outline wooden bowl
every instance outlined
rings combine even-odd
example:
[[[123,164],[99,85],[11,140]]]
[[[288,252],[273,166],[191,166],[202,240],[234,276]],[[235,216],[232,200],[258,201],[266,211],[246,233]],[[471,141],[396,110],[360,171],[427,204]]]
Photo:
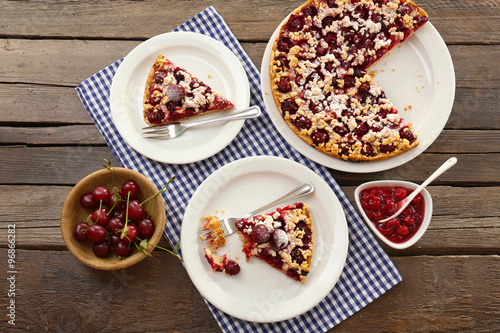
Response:
[[[80,199],[83,194],[90,192],[98,185],[110,186],[112,182],[112,172],[107,169],[102,169],[87,176],[77,183],[67,197],[62,208],[60,224],[63,239],[69,251],[80,261],[84,264],[95,269],[106,270],[115,270],[125,268],[133,265],[144,259],[147,255],[138,251],[134,246],[132,255],[126,258],[121,260],[111,252],[106,258],[99,258],[93,253],[92,246],[93,243],[89,240],[82,242],[76,240],[73,236],[73,230],[75,225],[79,222],[86,222],[88,216],[92,213],[89,209],[83,208],[80,204]],[[124,168],[112,168],[114,171],[114,186],[120,189],[123,183],[129,180],[133,180],[139,185],[139,191],[136,197],[141,201],[146,199],[158,192],[157,188],[148,178],[136,171]],[[161,195],[158,195],[152,204],[149,213],[150,218],[155,224],[155,232],[149,240],[148,253],[152,251],[162,236],[166,219],[165,206]],[[150,208],[147,204],[145,208]]]

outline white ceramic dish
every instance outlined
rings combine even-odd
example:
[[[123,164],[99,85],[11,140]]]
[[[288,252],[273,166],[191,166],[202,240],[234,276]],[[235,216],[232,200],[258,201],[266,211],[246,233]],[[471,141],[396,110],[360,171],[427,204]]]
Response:
[[[374,187],[383,187],[387,186],[389,187],[400,186],[415,190],[419,185],[411,182],[395,180],[381,180],[379,181],[373,181],[365,183],[357,187],[354,194],[358,210],[367,224],[375,235],[386,244],[393,248],[400,250],[405,249],[415,244],[425,233],[431,221],[433,208],[432,198],[429,193],[425,188],[421,192],[425,203],[423,220],[420,227],[413,237],[403,243],[394,243],[388,239],[377,230],[375,226],[366,215],[361,205],[360,198],[360,194],[364,189]]]
[[[181,231],[181,247],[185,266],[190,277],[202,296],[222,311],[232,316],[252,322],[274,322],[288,319],[304,313],[319,303],[332,289],[338,280],[345,264],[348,246],[348,231],[345,216],[339,201],[332,190],[324,180],[308,168],[298,163],[278,157],[259,156],[242,159],[226,165],[209,176],[196,191],[186,208]],[[227,245],[219,250],[219,254],[226,252],[231,259],[236,259],[242,270],[238,275],[230,276],[212,270],[204,255],[203,250],[206,246],[197,235],[197,231],[201,226],[204,215],[232,216],[240,216],[271,201],[292,189],[304,181],[311,181],[316,190],[311,194],[298,200],[306,203],[310,206],[314,229],[314,251],[310,272],[304,284],[295,281],[257,258],[252,258],[247,262],[242,251],[242,244],[237,234],[227,237]]]
[[[236,109],[242,109],[249,106],[250,98],[250,91],[248,79],[245,71],[238,59],[228,48],[221,43],[204,35],[188,32],[173,32],[156,36],[140,44],[129,53],[120,65],[113,80],[110,93],[110,107],[113,120],[120,134],[131,147],[143,155],[160,162],[175,164],[182,164],[196,162],[212,156],[228,145],[239,132],[244,123],[244,119],[194,128],[179,137],[172,140],[144,139],[141,135],[141,128],[147,125],[143,119],[143,95],[148,74],[158,54],[162,54],[177,65],[187,70],[218,92],[232,101]],[[205,119],[216,117],[219,114],[208,114]]]
[[[261,69],[261,79],[264,102],[274,125],[289,144],[311,160],[336,170],[355,173],[365,173],[382,171],[399,166],[415,158],[429,147],[437,138],[446,124],[453,106],[455,91],[455,75],[451,57],[444,41],[432,24],[429,22],[419,30],[400,46],[395,48],[380,62],[370,69],[377,72],[375,79],[381,86],[403,118],[413,123],[415,132],[418,136],[420,143],[416,148],[402,155],[384,161],[365,163],[359,163],[340,160],[329,156],[308,145],[293,132],[283,120],[276,106],[270,89],[269,72],[269,64],[272,47],[281,25],[276,29],[267,46],[263,58]]]

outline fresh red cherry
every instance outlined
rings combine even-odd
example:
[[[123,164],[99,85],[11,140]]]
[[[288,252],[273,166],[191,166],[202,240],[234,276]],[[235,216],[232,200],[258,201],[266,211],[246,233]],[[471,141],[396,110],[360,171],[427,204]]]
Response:
[[[92,192],[92,195],[95,201],[97,201],[97,202],[101,200],[103,201],[107,201],[108,200],[110,196],[110,192],[108,188],[105,186],[100,185],[100,186],[95,187]]]
[[[141,219],[144,215],[145,211],[138,200],[133,200],[129,202],[128,209],[128,215],[129,219],[133,220],[137,220]]]
[[[118,210],[123,207],[123,206],[125,203],[125,199],[121,193],[122,192],[113,192],[110,196],[108,200],[107,199],[107,204],[108,206],[113,208],[113,210]]]
[[[139,232],[139,235],[144,238],[148,238],[152,236],[154,234],[155,228],[155,224],[149,219],[143,219],[137,223],[137,227]]]
[[[92,212],[91,218],[92,222],[104,226],[108,223],[109,219],[109,217],[107,214],[109,210],[105,207],[104,207],[100,209],[98,208]]]
[[[94,209],[98,207],[99,207],[99,202],[95,200],[92,194],[92,192],[88,192],[88,193],[83,194],[80,199],[80,204],[83,208],[90,209]]]
[[[111,249],[110,245],[106,241],[102,241],[100,242],[94,243],[93,247],[93,251],[96,256],[101,258],[106,256],[110,253]]]
[[[79,241],[84,241],[88,239],[86,232],[87,232],[89,226],[88,225],[86,222],[80,222],[76,224],[73,231],[73,237]]]
[[[107,234],[105,228],[98,224],[90,225],[86,233],[89,240],[96,243],[96,242],[100,242],[105,240]]]
[[[109,241],[110,245],[114,247],[121,239],[119,235],[115,234],[113,234],[109,236]]]
[[[124,258],[130,256],[132,252],[132,248],[131,248],[130,244],[122,240],[121,240],[115,245],[114,249],[114,253],[118,256]]]
[[[106,226],[107,231],[113,233],[123,228],[125,224],[123,220],[117,217],[114,217],[110,219]]]
[[[124,199],[126,199],[129,192],[130,192],[130,195],[128,196],[130,200],[135,199],[139,190],[139,186],[138,185],[135,181],[131,180],[127,180],[122,186],[121,190],[121,194],[122,194]]]
[[[138,230],[136,226],[134,225],[128,225],[127,228],[126,232],[123,235],[122,240],[128,243],[133,243],[138,235]]]

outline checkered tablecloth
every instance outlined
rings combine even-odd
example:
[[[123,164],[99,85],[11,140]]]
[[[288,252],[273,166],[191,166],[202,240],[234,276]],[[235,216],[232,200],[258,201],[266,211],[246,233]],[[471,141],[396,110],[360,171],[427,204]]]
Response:
[[[278,332],[285,331],[308,332],[323,332],[333,327],[365,306],[403,279],[390,259],[374,238],[346,196],[326,168],[311,161],[300,154],[287,143],[274,127],[264,106],[260,82],[260,74],[223,19],[213,7],[209,7],[174,30],[200,33],[220,41],[234,53],[244,66],[250,82],[251,92],[251,105],[259,105],[264,112],[260,118],[246,121],[241,131],[233,141],[219,153],[207,159],[195,163],[184,165],[163,164],[144,157],[128,146],[120,135],[112,120],[109,105],[109,96],[112,80],[122,60],[115,62],[78,85],[76,89],[83,104],[121,165],[140,172],[152,180],[160,189],[172,175],[177,175],[176,180],[164,195],[167,212],[167,224],[165,228],[165,235],[172,245],[179,242],[183,213],[196,188],[213,172],[230,162],[250,156],[266,155],[287,158],[305,165],[324,178],[334,191],[342,205],[347,219],[349,231],[349,248],[345,267],[339,281],[323,301],[309,311],[295,318],[281,322],[264,324],[247,322],[230,316],[217,309],[207,301],[208,306],[221,328],[225,332]]]

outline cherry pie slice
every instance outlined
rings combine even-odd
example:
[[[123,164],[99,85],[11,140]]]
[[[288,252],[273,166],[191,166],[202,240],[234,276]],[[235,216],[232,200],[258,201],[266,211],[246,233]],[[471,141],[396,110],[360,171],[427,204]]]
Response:
[[[260,258],[273,267],[281,271],[288,276],[297,281],[303,283],[308,275],[312,257],[313,247],[313,226],[308,205],[303,203],[296,203],[282,208],[277,208],[275,212],[258,215],[240,220],[235,224],[243,242],[243,251],[246,255],[247,261],[252,256]]]
[[[184,69],[177,66],[160,54],[157,57],[154,64],[151,69],[147,79],[143,100],[143,114],[145,122],[149,124],[159,124],[179,121],[225,109],[235,106],[228,100],[214,91],[207,85]]]
[[[367,70],[396,46],[400,44],[428,21],[427,14],[410,0],[309,0],[293,12],[281,28],[273,46],[270,62],[271,89],[276,104],[285,122],[303,140],[323,153],[343,160],[362,161],[378,161],[399,155],[416,147],[419,143],[410,123],[404,120]]]

